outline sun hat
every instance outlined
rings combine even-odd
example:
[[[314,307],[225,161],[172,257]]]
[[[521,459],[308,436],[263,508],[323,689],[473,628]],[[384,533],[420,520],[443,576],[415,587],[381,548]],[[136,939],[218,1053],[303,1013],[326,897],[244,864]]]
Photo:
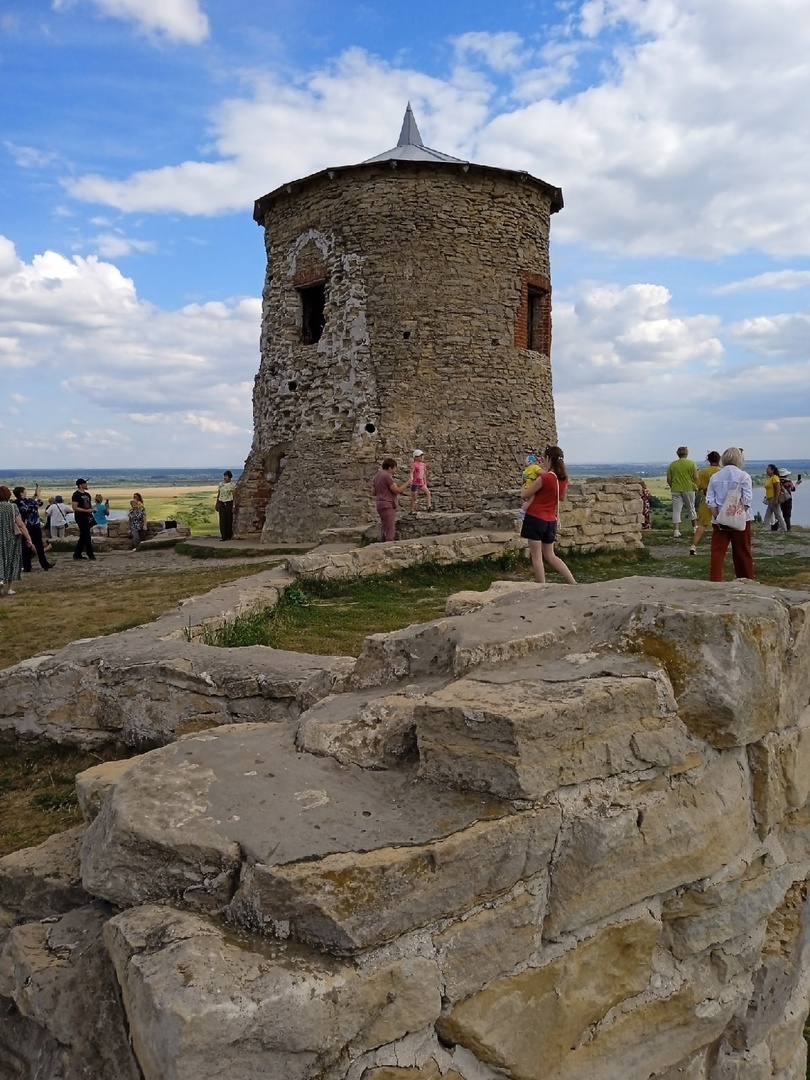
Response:
[[[791,471],[783,468],[778,468],[778,475],[782,478],[786,478],[791,475]]]
[[[415,458],[421,456],[423,456],[423,451],[420,449],[415,449],[413,452],[413,457]]]

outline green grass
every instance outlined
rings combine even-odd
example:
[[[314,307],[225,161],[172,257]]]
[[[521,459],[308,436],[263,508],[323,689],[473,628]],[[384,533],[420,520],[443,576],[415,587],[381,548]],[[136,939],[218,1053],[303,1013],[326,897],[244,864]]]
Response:
[[[276,608],[236,619],[226,627],[205,637],[206,643],[228,648],[259,644],[289,650],[321,654],[357,655],[368,633],[392,631],[414,623],[430,621],[443,615],[446,598],[453,593],[468,589],[485,590],[493,581],[507,578],[528,579],[528,564],[514,557],[447,566],[425,563],[385,576],[335,582],[304,578],[286,590]]]
[[[302,578],[286,591],[276,608],[237,618],[221,629],[204,635],[205,643],[222,647],[264,646],[318,654],[358,655],[364,638],[372,633],[388,632],[443,616],[447,596],[463,590],[485,591],[496,579],[532,580],[528,559],[514,557],[451,565],[425,563],[385,576],[336,582]],[[580,554],[568,553],[563,557],[579,583],[595,583],[634,575],[704,581],[708,579],[710,535],[704,536],[697,556],[688,556],[689,540],[682,540],[676,551],[663,557],[655,557],[653,549],[675,544],[667,528],[645,534],[645,549]],[[810,561],[790,548],[804,546],[803,538],[781,535],[778,554],[765,554],[755,548],[757,579],[766,585],[810,589]],[[732,577],[731,558],[727,556],[726,575]],[[548,581],[559,580],[551,572]]]
[[[77,773],[101,762],[131,755],[134,751],[117,746],[106,747],[96,752],[87,752],[51,743],[22,741],[11,737],[2,737],[0,743],[0,856],[41,842],[50,835],[63,831],[82,822],[75,791],[75,778]]]

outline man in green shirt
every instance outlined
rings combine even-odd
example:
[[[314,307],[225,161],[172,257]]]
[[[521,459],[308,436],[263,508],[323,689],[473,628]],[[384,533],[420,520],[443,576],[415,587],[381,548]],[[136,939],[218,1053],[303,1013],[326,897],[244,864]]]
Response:
[[[695,495],[698,485],[698,476],[696,464],[688,458],[688,447],[682,446],[677,449],[677,459],[670,464],[667,471],[666,480],[672,492],[672,517],[674,529],[674,538],[681,538],[680,525],[682,510],[686,509],[691,520],[693,532],[696,524]]]

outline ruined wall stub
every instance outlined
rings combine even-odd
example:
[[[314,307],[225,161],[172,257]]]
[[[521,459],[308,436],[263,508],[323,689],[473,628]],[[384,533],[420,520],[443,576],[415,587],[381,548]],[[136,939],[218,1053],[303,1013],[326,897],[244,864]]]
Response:
[[[471,509],[484,493],[515,486],[526,450],[556,439],[550,358],[549,219],[562,204],[560,191],[525,174],[450,161],[390,160],[325,171],[274,191],[257,202],[255,218],[264,227],[267,258],[261,339],[261,362],[254,389],[254,440],[239,487],[238,535],[261,533],[263,541],[309,541],[323,528],[367,521],[375,514],[369,494],[371,477],[382,458],[393,455],[404,480],[414,446],[425,450],[435,502],[441,509]]]

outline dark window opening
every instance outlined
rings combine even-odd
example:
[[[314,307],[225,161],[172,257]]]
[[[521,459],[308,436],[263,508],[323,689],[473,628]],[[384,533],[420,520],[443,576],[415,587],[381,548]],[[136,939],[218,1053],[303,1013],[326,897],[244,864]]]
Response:
[[[410,338],[410,331],[404,331],[403,334],[403,339],[405,340],[409,340]]]
[[[376,431],[376,426],[372,423],[366,423],[364,430],[368,433],[373,435]]]
[[[527,300],[527,348],[548,355],[550,351],[551,321],[550,292],[540,288],[529,286]]]
[[[298,385],[296,380],[292,380],[288,382],[288,387],[289,391],[293,392],[297,390]]]
[[[302,317],[301,340],[303,344],[313,344],[318,342],[321,338],[325,323],[325,312],[326,284],[322,282],[298,288],[302,306]]]

